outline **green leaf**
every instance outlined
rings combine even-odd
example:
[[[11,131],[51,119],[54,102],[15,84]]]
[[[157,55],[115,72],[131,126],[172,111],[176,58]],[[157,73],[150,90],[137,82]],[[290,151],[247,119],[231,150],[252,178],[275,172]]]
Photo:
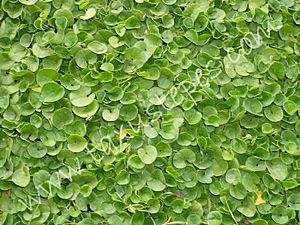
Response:
[[[252,225],[268,225],[268,222],[267,221],[262,219],[259,219],[255,221],[255,223],[254,221]]]
[[[125,121],[131,121],[135,119],[137,117],[138,113],[138,109],[135,105],[131,104],[127,105],[123,105],[120,109],[120,115],[123,119]]]
[[[196,156],[194,152],[192,150],[185,148],[176,153],[173,158],[173,163],[176,168],[185,168],[187,166],[187,162],[190,163],[191,163],[195,162],[196,158]]]
[[[139,68],[140,67],[145,63],[146,59],[146,52],[141,49],[137,47],[132,47],[125,50],[125,59],[131,64]],[[146,49],[145,49],[146,51],[148,50]]]
[[[258,115],[262,110],[263,106],[262,106],[261,102],[256,99],[246,99],[244,102],[244,106],[246,111],[250,112],[250,113]]]
[[[50,177],[50,173],[48,171],[44,170],[41,170],[37,171],[37,172],[33,174],[33,179],[32,179],[35,186],[38,187],[38,186],[43,184],[47,182],[48,180],[49,182]]]
[[[119,109],[115,108],[114,107],[111,111],[107,109],[103,110],[102,115],[103,119],[107,121],[114,121],[118,119],[119,117],[120,112]]]
[[[65,92],[64,88],[57,83],[55,82],[48,82],[43,85],[41,92],[41,100],[44,102],[55,102],[59,100],[64,97]]]
[[[64,107],[62,108],[57,110],[53,113],[52,120],[53,124],[56,128],[61,129],[66,125],[71,124],[74,118],[72,111],[68,108]]]
[[[87,146],[87,140],[83,137],[79,135],[73,134],[74,135],[70,135],[67,139],[68,147],[68,149],[71,151],[76,153],[79,152],[83,151]]]
[[[114,65],[111,63],[103,63],[100,67],[101,70],[108,71],[114,71]]]
[[[104,71],[106,72],[102,72],[98,74],[97,75],[97,80],[98,78],[101,83],[111,82],[113,79],[113,73],[109,71]]]
[[[198,35],[196,31],[194,30],[188,30],[185,34],[184,36],[190,41],[195,44],[198,45]]]
[[[68,26],[70,26],[74,24],[74,17],[70,10],[69,10],[65,8],[61,8],[63,9],[59,9],[54,12],[53,17],[53,18],[58,19],[62,18],[66,18],[68,22]]]
[[[229,169],[226,173],[225,180],[227,180],[225,181],[231,184],[237,185],[240,181],[241,180],[241,176],[239,170],[235,168],[233,168]]]
[[[145,125],[144,128],[144,134],[149,138],[154,138],[158,136],[158,133],[155,128],[154,128],[149,125]]]
[[[149,180],[147,182],[148,187],[152,190],[155,191],[160,191],[164,190],[166,186],[165,183],[166,181],[164,175],[162,171],[158,169],[154,169],[151,174],[151,176]]]
[[[125,25],[126,29],[136,29],[140,28],[140,22],[138,18],[134,16],[129,17],[125,22]]]
[[[19,0],[19,2],[25,5],[33,5],[39,0]]]
[[[284,147],[286,151],[287,152],[291,155],[300,155],[300,150],[299,145],[296,144],[298,143],[293,142],[290,142],[286,143]]]
[[[212,166],[211,166],[214,176],[220,176],[226,173],[226,172],[228,168],[228,163],[224,160],[222,158],[218,158],[216,157],[213,162]]]
[[[288,172],[287,167],[280,159],[276,159],[269,161],[266,163],[268,170],[269,171],[271,176],[275,179],[282,181],[288,176]]]
[[[192,125],[196,124],[200,122],[202,118],[202,114],[198,111],[193,108],[187,111],[185,111],[185,118],[188,122],[191,126]]]
[[[138,155],[143,163],[147,164],[151,164],[156,160],[158,153],[157,154],[157,149],[154,147],[156,146],[148,145],[142,148],[138,149]]]
[[[135,155],[131,155],[130,157],[129,155],[128,161],[128,165],[133,168],[138,169],[142,169],[145,165],[142,161],[139,156]]]
[[[88,118],[93,116],[94,115],[95,115],[99,108],[99,103],[95,100],[93,100],[89,105],[82,107],[75,107],[74,105],[73,110],[74,114],[80,117],[84,118]]]
[[[42,158],[46,155],[48,150],[47,150],[46,146],[45,146],[40,142],[36,143],[38,144],[31,144],[27,147],[27,151],[29,155],[33,158]]]
[[[83,120],[73,120],[73,122],[69,124],[64,127],[64,131],[68,134],[77,134],[81,136],[84,136],[86,133],[86,126]]]
[[[59,75],[56,70],[50,69],[41,69],[37,72],[36,76],[36,80],[39,85],[42,86],[47,83],[51,81],[55,81],[58,77]]]
[[[69,96],[70,96],[70,100],[72,104],[73,105],[77,107],[83,107],[87,106],[93,102],[95,98],[95,94],[93,93],[91,93],[91,89],[92,88],[83,86],[78,89],[74,91],[71,92]]]
[[[81,19],[83,20],[87,20],[92,18],[96,15],[96,11],[95,8],[89,8],[85,13],[85,15],[84,16],[80,16]]]
[[[286,208],[283,206],[279,206],[275,207],[272,211],[272,218],[276,223],[281,224],[285,224],[289,222],[288,212]]]
[[[123,171],[120,171],[118,175],[116,177],[116,182],[120,185],[125,185],[129,183],[130,179],[130,174],[125,170],[121,170]]]
[[[221,213],[217,211],[212,211],[208,213],[207,218],[207,224],[210,225],[221,225],[222,223],[223,217]]]
[[[8,90],[4,87],[1,86],[0,89],[0,108],[2,109],[6,109],[9,105],[9,94]]]
[[[22,187],[26,187],[30,182],[30,175],[29,168],[26,166],[22,165],[22,166],[15,170],[12,176],[12,182],[18,186]]]
[[[229,191],[231,196],[237,199],[242,200],[246,197],[247,193],[247,191],[241,183],[238,183],[237,185],[230,187],[230,190]]]
[[[255,10],[261,7],[265,4],[265,0],[252,0],[254,1],[250,1],[249,4],[249,8],[253,15],[255,12]]]
[[[9,58],[8,54],[4,53],[0,53],[0,69],[3,70],[7,70],[11,68],[13,66],[14,62]]]
[[[35,43],[32,48],[32,51],[35,56],[39,58],[44,58],[52,55],[55,52],[52,49],[45,47],[40,46],[39,44]]]
[[[237,208],[237,210],[243,214],[244,216],[249,217],[253,217],[255,215],[256,211],[255,205],[253,201],[250,199],[246,199],[248,200],[244,201],[242,205]]]
[[[290,115],[292,115],[296,113],[298,111],[299,107],[294,101],[289,100],[285,102],[283,106],[284,110]]]
[[[290,208],[294,210],[300,210],[300,199],[299,195],[295,194],[297,193],[292,193],[292,194],[288,196],[287,201]]]
[[[10,59],[14,60],[16,63],[16,61],[18,62],[22,60],[25,56],[27,52],[26,48],[25,48],[21,45],[22,44],[17,43],[13,44],[10,50],[9,55]]]
[[[107,52],[108,50],[107,46],[104,44],[98,41],[93,41],[89,43],[87,47],[88,47],[89,50],[97,54],[103,54]]]
[[[269,74],[270,72],[271,77],[277,80],[278,79],[284,79],[285,75],[285,68],[283,64],[279,62],[275,62],[270,66],[269,70]]]
[[[283,116],[283,112],[281,108],[282,107],[280,107],[276,105],[272,105],[270,106],[269,106],[264,109],[264,113],[267,118],[268,119],[273,122],[278,122],[282,120]]]

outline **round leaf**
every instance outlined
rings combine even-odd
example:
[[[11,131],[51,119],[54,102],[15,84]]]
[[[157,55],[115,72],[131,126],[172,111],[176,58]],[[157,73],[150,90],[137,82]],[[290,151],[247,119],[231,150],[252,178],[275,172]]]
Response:
[[[106,53],[108,49],[106,45],[100,42],[96,41],[93,41],[89,43],[88,46],[87,46],[89,50],[97,54],[102,54]]]
[[[15,170],[12,176],[12,182],[17,185],[21,187],[25,187],[29,184],[30,180],[30,176],[29,169],[27,166],[21,166],[21,167]]]
[[[49,82],[43,85],[41,92],[41,98],[43,102],[54,102],[59,100],[63,97],[65,93],[65,89],[61,86],[55,82]]]
[[[87,141],[84,137],[74,134],[72,135],[71,135],[67,138],[68,148],[71,151],[76,153],[79,152],[83,151],[87,146]]]
[[[272,106],[269,106],[264,109],[264,113],[267,118],[268,119],[273,122],[278,122],[282,120],[283,116],[283,112],[282,110],[279,106],[275,105],[270,105]]]
[[[72,112],[69,108],[63,107],[63,108],[56,110],[53,114],[52,119],[53,125],[59,129],[62,129],[64,126],[69,124],[72,123],[74,117]]]
[[[138,151],[138,155],[143,163],[148,164],[152,164],[156,159],[158,154],[156,149],[155,147],[151,145],[148,145],[144,147],[139,149]]]

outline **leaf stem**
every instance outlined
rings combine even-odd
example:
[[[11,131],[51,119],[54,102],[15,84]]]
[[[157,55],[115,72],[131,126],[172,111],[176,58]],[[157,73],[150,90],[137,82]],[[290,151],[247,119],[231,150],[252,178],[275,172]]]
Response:
[[[227,199],[225,197],[225,202],[228,210],[230,214],[236,225],[238,225],[238,223],[232,212],[228,203]]]

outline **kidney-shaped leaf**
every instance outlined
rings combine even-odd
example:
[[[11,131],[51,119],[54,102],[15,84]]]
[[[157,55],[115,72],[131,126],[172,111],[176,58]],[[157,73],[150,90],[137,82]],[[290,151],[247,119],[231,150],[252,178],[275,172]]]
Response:
[[[264,113],[267,118],[268,119],[273,122],[278,122],[282,120],[283,116],[283,112],[281,108],[282,107],[280,107],[276,105],[272,105],[270,106],[269,106],[264,109]]]
[[[30,180],[30,176],[29,169],[28,167],[23,165],[24,166],[22,166],[13,172],[12,179],[13,183],[21,187],[25,187],[29,184]]]
[[[83,151],[86,147],[87,145],[87,140],[83,137],[79,135],[73,134],[74,135],[70,135],[67,140],[69,150],[73,152],[79,152]]]
[[[138,154],[142,162],[146,164],[150,164],[154,162],[156,160],[157,156],[158,155],[157,150],[154,146],[150,145],[148,145],[144,147],[139,149],[138,152]]]
[[[272,160],[267,162],[266,164],[271,176],[275,179],[282,181],[287,177],[288,173],[287,166],[279,159],[274,159]]]
[[[64,107],[57,110],[53,113],[52,118],[53,125],[59,129],[62,129],[64,126],[69,124],[72,123],[74,117],[72,111],[68,108]]]
[[[59,100],[63,97],[65,93],[65,89],[57,83],[55,82],[49,82],[45,84],[44,84],[41,91],[41,100],[44,102],[54,102]]]

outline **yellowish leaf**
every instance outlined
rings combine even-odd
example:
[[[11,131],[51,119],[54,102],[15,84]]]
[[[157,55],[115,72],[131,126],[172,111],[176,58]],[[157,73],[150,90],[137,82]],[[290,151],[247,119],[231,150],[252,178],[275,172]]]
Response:
[[[128,133],[126,129],[121,129],[120,132],[120,139],[124,139]]]
[[[256,205],[264,204],[266,201],[262,199],[262,194],[264,194],[260,191],[258,191],[257,194],[257,198],[255,204]]]
[[[41,87],[35,87],[31,89],[34,91],[40,93],[42,89]]]

